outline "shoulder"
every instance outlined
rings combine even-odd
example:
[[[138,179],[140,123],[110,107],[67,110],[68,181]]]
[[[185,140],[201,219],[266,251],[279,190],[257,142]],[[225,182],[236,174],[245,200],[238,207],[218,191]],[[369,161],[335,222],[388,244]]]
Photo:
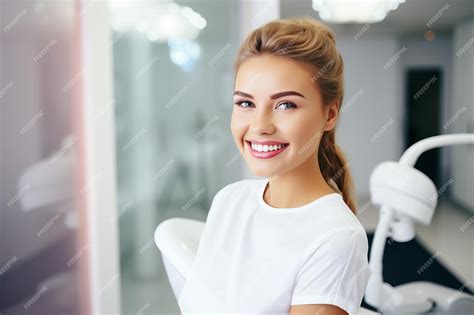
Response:
[[[321,237],[313,246],[311,250],[313,252],[326,252],[331,255],[335,255],[339,256],[343,252],[342,259],[346,255],[352,255],[355,253],[367,254],[368,250],[368,240],[366,232],[362,226],[358,227],[345,227],[333,229]]]
[[[317,226],[317,227],[312,234],[316,239],[315,240],[337,238],[336,236],[343,236],[354,235],[354,233],[365,234],[365,230],[359,219],[346,204],[343,198],[340,194],[332,194],[325,199],[324,202],[319,204],[317,211],[308,212],[307,217],[308,221]]]

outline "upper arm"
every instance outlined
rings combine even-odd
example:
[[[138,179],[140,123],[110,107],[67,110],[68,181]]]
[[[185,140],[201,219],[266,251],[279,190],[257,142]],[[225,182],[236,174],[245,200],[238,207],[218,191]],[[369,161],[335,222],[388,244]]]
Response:
[[[294,314],[313,314],[319,312],[318,308],[325,307],[324,314],[355,314],[360,306],[371,272],[367,257],[368,246],[365,231],[358,229],[342,229],[328,235],[324,242],[320,243],[312,254],[303,265],[295,280],[295,284],[293,288],[291,304],[292,308],[297,307]]]
[[[328,304],[309,304],[305,305],[292,305],[290,308],[289,315],[315,315],[319,314],[330,315],[347,315],[348,313],[340,308],[334,305]]]

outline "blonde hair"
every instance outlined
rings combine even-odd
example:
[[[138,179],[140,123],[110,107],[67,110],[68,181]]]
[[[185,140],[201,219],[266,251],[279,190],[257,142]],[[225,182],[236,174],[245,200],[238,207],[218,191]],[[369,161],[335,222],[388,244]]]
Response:
[[[343,60],[337,49],[334,35],[325,25],[309,17],[274,20],[252,31],[240,46],[234,68],[236,73],[243,62],[251,57],[266,54],[285,57],[297,62],[308,68],[313,74],[313,82],[320,88],[324,107],[337,102],[339,112],[340,110],[344,93]],[[354,192],[353,180],[344,155],[342,151],[335,142],[335,128],[329,131],[325,131],[322,135],[318,152],[318,161],[322,175],[326,182],[340,192],[345,202],[355,215],[356,211],[356,203]]]

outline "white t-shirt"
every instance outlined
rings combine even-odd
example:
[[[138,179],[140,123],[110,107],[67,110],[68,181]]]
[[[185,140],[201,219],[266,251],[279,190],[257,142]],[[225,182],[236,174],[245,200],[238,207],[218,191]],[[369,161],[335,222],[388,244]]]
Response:
[[[268,178],[242,180],[225,186],[214,197],[196,255],[196,260],[180,295],[178,303],[183,315],[192,313],[287,314],[291,305],[306,304],[335,304],[352,315],[358,312],[371,272],[367,260],[368,240],[364,229],[338,192],[326,195],[300,207],[292,208],[274,208],[264,201],[263,194]]]

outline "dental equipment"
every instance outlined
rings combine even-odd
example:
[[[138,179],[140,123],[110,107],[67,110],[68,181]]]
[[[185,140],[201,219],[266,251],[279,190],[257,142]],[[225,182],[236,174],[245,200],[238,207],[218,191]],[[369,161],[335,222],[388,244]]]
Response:
[[[430,224],[437,204],[438,194],[436,187],[429,177],[413,167],[421,154],[430,149],[447,146],[466,144],[474,145],[474,134],[467,133],[436,136],[421,140],[408,148],[398,162],[390,161],[383,162],[376,167],[370,176],[370,186],[371,202],[375,205],[380,207],[380,213],[372,244],[370,256],[370,267],[373,273],[369,281],[365,295],[365,302],[383,313],[406,314],[421,314],[429,311],[435,314],[473,314],[474,306],[474,296],[461,291],[449,288],[433,283],[424,281],[412,282],[394,287],[387,283],[383,282],[382,271],[382,261],[386,238],[390,237],[399,242],[407,242],[415,237],[414,223],[426,225]]]

